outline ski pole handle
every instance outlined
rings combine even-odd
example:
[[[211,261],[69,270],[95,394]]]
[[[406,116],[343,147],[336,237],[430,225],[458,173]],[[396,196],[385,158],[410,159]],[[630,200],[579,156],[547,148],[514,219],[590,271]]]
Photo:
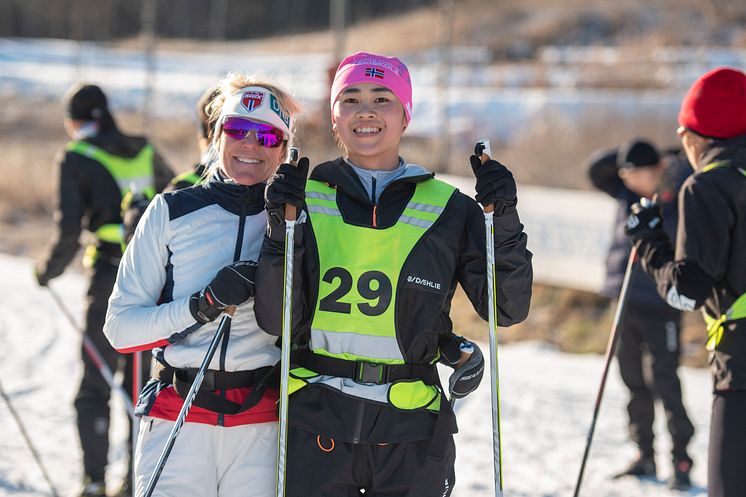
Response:
[[[490,143],[488,139],[479,139],[476,144],[474,151],[475,155],[479,157],[482,165],[491,159],[491,153]],[[484,213],[490,213],[494,212],[494,203],[483,207]]]
[[[297,209],[294,205],[287,204],[285,207],[285,221],[295,221],[297,218]],[[289,163],[294,166],[297,166],[297,162],[299,158],[299,149],[295,147],[291,147],[289,150]]]

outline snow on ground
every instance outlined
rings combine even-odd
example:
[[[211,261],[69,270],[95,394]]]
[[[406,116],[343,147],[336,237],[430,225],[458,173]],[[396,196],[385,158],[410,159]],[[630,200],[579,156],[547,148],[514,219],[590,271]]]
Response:
[[[563,354],[541,343],[523,343],[501,347],[500,358],[505,495],[512,497],[561,497],[572,496],[604,360],[600,356]],[[32,279],[32,261],[0,254],[0,287],[5,289],[0,302],[0,381],[20,415],[61,496],[72,495],[79,489],[81,459],[72,404],[81,372],[78,349],[81,341],[45,290],[37,287]],[[640,482],[635,479],[612,480],[608,477],[627,463],[635,452],[626,439],[626,395],[615,366],[611,371],[581,494],[596,497],[675,497],[683,494],[667,490],[664,482],[671,472],[668,453],[671,444],[665,435],[657,439],[659,479]],[[457,483],[453,497],[491,497],[493,488],[489,381],[486,377],[480,389],[456,406],[461,431],[457,436]],[[4,401],[0,408],[0,496],[39,496],[51,495]],[[687,406],[697,431],[689,450],[695,462],[693,471],[694,489],[682,495],[706,495],[706,455],[710,400],[710,383],[707,371],[683,368],[681,373]],[[123,475],[123,444],[127,434],[123,406],[114,400],[111,490]],[[51,283],[77,317],[81,315],[86,281],[78,274],[68,274]],[[656,433],[665,434],[663,414],[658,411]]]

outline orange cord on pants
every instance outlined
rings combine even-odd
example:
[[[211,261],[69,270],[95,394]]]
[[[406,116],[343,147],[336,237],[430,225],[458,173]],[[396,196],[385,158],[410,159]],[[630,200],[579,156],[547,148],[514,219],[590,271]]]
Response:
[[[335,446],[335,444],[334,439],[330,438],[329,439],[331,442],[331,446],[328,448],[322,446],[320,436],[321,435],[317,435],[317,444],[320,449],[324,452],[328,453],[334,450]]]

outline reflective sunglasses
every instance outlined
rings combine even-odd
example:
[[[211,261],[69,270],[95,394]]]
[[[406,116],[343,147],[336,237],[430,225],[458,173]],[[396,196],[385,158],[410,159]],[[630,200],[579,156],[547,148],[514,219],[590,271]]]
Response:
[[[250,132],[254,132],[255,140],[260,146],[268,148],[276,148],[282,145],[284,138],[284,134],[282,130],[271,125],[257,122],[237,117],[227,117],[222,126],[223,132],[229,137],[235,140],[242,140],[246,138]]]

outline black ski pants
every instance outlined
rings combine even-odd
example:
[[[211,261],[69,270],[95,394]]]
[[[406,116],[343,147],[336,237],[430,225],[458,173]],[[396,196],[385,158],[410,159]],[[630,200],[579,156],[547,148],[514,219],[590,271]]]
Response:
[[[451,437],[444,460],[432,460],[427,455],[431,440],[380,445],[363,445],[340,442],[321,435],[309,433],[294,427],[289,426],[288,459],[286,474],[286,497],[400,497],[449,497],[455,482],[454,464],[455,460],[455,447]]]
[[[663,405],[667,420],[668,430],[672,439],[672,455],[674,461],[688,459],[687,446],[694,433],[694,429],[683,405],[680,381],[677,375],[680,355],[680,330],[681,314],[676,310],[662,306],[649,306],[628,302],[620,325],[617,355],[622,379],[630,393],[628,408],[630,437],[638,446],[641,453],[650,456],[654,454],[653,444],[654,398],[659,398]]]
[[[713,401],[710,431],[708,466],[708,497],[742,497],[746,491],[746,390],[735,390],[726,392],[716,392]]]
[[[92,481],[104,481],[109,445],[109,427],[110,413],[109,408],[110,388],[94,363],[85,351],[81,350],[84,368],[83,375],[74,403],[77,414],[77,426],[83,454],[84,476]],[[117,266],[99,258],[94,265],[86,297],[85,322],[85,332],[113,372],[120,366],[125,367],[123,388],[131,395],[132,387],[132,355],[121,355],[112,348],[103,333],[103,327],[109,298],[116,280]],[[150,353],[143,353],[143,380],[148,378]],[[131,428],[129,443],[131,448]]]

